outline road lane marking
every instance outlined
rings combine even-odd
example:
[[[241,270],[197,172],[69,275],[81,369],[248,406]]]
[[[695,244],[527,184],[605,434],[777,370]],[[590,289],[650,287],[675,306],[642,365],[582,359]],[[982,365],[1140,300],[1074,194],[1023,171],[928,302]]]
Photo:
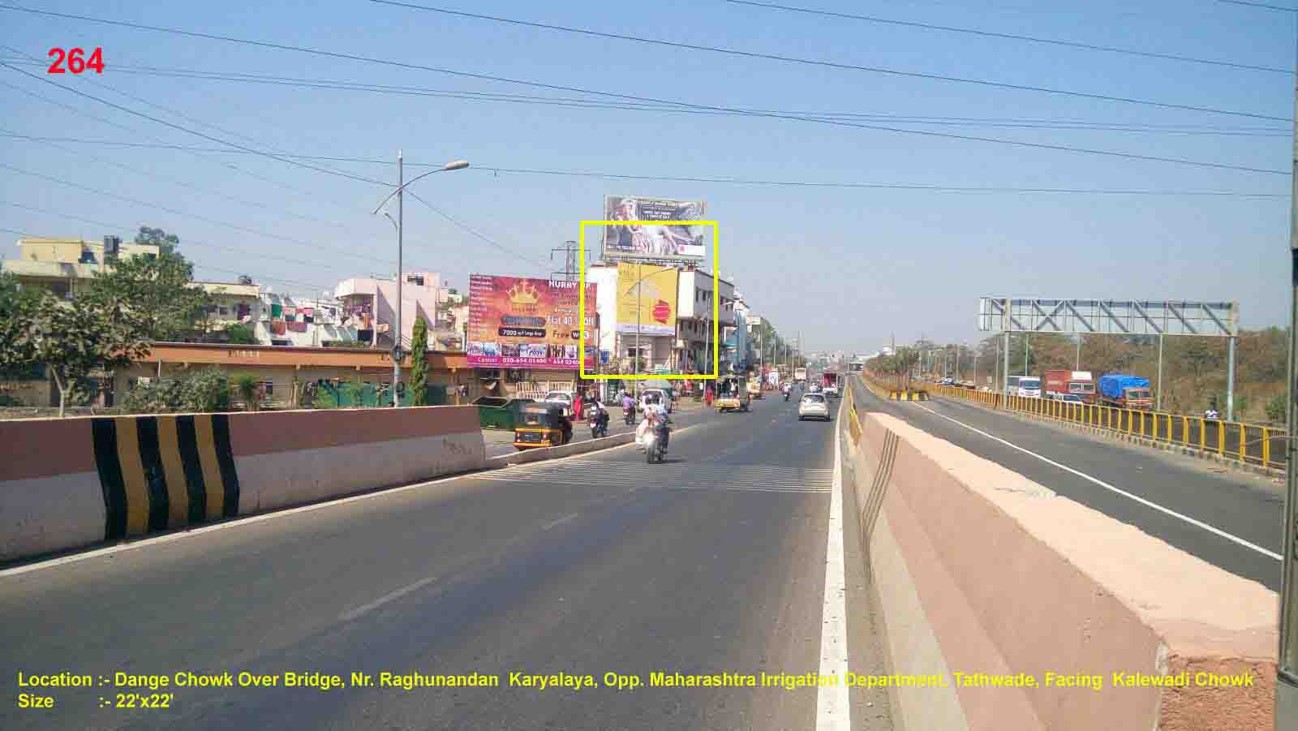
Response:
[[[578,517],[580,513],[572,513],[570,514],[540,526],[542,531],[547,531],[561,524]]]
[[[996,436],[938,412],[928,407],[916,404],[917,407],[972,431],[1072,474],[1110,491],[1237,544],[1278,561],[1283,560],[1281,555],[1198,520],[1165,507],[1094,477],[1029,450]]]
[[[353,620],[385,604],[395,600],[435,581],[437,577],[431,576],[388,593],[366,604],[339,615],[339,620],[345,622]]]
[[[827,554],[822,617],[821,656],[819,672],[821,677],[836,676],[839,682],[833,685],[819,685],[817,697],[816,729],[821,730],[850,730],[850,704],[846,683],[849,666],[846,623],[844,541],[842,517],[842,480],[840,435],[837,427],[833,431],[834,445],[834,462],[828,525]]]

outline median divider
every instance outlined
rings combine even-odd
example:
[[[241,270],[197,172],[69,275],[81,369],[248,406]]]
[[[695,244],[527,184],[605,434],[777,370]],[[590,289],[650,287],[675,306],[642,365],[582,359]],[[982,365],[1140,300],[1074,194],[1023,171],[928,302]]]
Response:
[[[844,412],[857,418],[856,428],[845,428],[844,489],[853,490],[872,587],[879,603],[889,670],[902,678],[891,690],[894,710],[906,729],[978,729],[1121,728],[1146,729],[1271,728],[1273,718],[1277,637],[1277,595],[1263,586],[1226,572],[1119,521],[1060,496],[1038,483],[889,416],[865,410],[859,399]]]
[[[588,453],[632,443],[635,438],[634,431],[595,439],[580,441],[558,446],[529,449],[509,454],[487,458],[487,468],[496,468]]]
[[[486,458],[475,408],[467,405],[394,409],[351,409],[249,413],[67,418],[0,422],[0,442],[6,457],[0,460],[0,561],[10,561],[267,511],[484,467]]]

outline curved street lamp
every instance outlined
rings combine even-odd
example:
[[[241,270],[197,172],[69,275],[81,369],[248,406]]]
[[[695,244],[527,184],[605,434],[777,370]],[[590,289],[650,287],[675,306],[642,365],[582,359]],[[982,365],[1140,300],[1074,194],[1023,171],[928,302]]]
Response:
[[[458,170],[469,167],[469,163],[464,160],[451,161],[438,168],[428,171],[408,181],[404,181],[403,156],[399,150],[397,159],[398,165],[398,186],[376,206],[371,215],[378,215],[385,204],[395,196],[397,200],[397,217],[394,221],[389,214],[383,212],[395,225],[398,241],[396,302],[396,319],[393,336],[394,344],[392,354],[393,359],[392,406],[399,407],[400,364],[402,357],[402,295],[403,273],[403,198],[406,187],[434,173]]]

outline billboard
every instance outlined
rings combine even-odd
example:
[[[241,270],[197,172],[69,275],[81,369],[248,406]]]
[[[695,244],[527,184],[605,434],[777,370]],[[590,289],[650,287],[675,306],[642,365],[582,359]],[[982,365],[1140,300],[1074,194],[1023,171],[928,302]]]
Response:
[[[685,201],[624,196],[605,196],[605,214],[606,221],[626,221],[630,223],[606,226],[604,232],[603,255],[605,259],[643,259],[699,261],[705,257],[704,226],[670,225],[654,225],[651,221],[696,221],[703,218],[705,204],[700,201]]]
[[[470,367],[522,367],[575,369],[579,367],[579,346],[582,324],[579,315],[579,283],[531,278],[474,274],[470,276],[467,360]],[[595,284],[588,284],[586,291],[586,328],[589,332],[595,328]]]
[[[618,265],[617,332],[647,335],[675,335],[677,317],[678,271],[675,267],[621,261]]]

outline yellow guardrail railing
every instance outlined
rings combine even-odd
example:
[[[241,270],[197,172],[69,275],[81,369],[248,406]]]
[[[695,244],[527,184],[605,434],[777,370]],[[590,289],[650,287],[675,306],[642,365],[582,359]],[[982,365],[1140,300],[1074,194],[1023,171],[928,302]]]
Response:
[[[1049,420],[1080,424],[1216,454],[1239,462],[1283,469],[1286,433],[1282,428],[1241,422],[1212,420],[1203,417],[1165,412],[1132,410],[1103,405],[1014,396],[950,386],[928,384],[923,387],[933,395],[978,403],[992,408],[1019,412]]]

